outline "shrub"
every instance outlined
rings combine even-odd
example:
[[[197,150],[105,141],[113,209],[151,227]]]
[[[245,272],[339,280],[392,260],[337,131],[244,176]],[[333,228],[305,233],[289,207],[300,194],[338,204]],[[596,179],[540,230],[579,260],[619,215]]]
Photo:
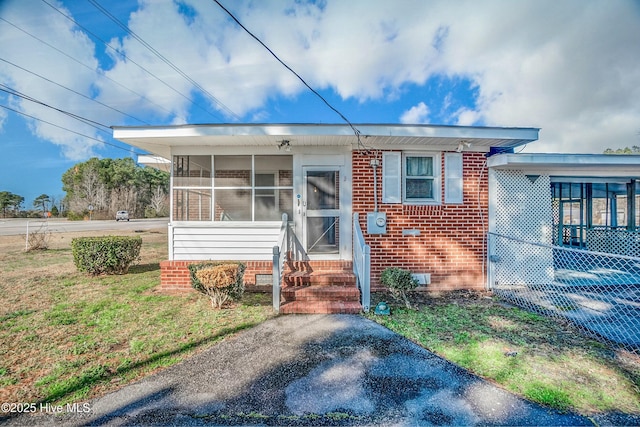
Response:
[[[386,268],[382,273],[380,279],[381,283],[387,286],[395,299],[403,301],[407,308],[412,308],[406,293],[408,291],[414,290],[419,284],[417,280],[412,275],[410,271],[393,267],[395,268]]]
[[[191,264],[188,267],[190,271],[190,275],[193,288],[208,296],[213,307],[219,309],[229,300],[236,300],[240,299],[244,291],[244,284],[243,277],[245,265],[241,263],[223,262],[216,263],[210,262]]]
[[[79,213],[71,211],[67,211],[66,216],[68,220],[73,221],[79,221],[83,220],[85,215],[83,213]]]
[[[146,218],[155,218],[159,216],[157,210],[150,206],[145,207],[144,216]]]
[[[104,274],[123,274],[127,272],[130,266],[134,261],[138,260],[142,243],[142,237],[118,236],[106,236],[102,237],[73,238],[71,243],[74,262],[79,271],[83,271],[93,275]]]

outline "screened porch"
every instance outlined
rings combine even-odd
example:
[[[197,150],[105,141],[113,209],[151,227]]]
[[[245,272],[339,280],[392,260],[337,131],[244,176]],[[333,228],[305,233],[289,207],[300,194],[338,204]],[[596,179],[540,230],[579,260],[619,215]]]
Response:
[[[593,251],[634,256],[640,256],[640,182],[635,179],[573,179],[552,178],[551,186],[553,205],[554,245],[584,249]]]

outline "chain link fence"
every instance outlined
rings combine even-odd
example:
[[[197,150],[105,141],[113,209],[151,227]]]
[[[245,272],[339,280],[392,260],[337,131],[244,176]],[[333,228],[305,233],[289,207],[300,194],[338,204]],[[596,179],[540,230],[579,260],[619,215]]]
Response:
[[[529,242],[489,232],[489,281],[491,290],[500,297],[525,309],[549,316],[568,320],[588,335],[613,346],[620,346],[640,356],[640,258]]]

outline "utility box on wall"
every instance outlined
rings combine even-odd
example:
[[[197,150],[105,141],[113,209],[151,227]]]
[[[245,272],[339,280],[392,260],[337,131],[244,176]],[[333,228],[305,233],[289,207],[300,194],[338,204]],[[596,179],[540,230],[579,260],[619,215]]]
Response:
[[[386,213],[382,212],[371,212],[367,214],[367,234],[386,234],[387,230],[387,222]]]

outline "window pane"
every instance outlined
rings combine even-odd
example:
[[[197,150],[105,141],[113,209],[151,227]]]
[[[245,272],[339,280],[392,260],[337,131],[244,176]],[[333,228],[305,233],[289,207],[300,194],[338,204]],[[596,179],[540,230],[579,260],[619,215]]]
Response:
[[[215,212],[214,221],[251,221],[252,217],[251,206],[251,190],[247,189],[216,189],[214,193],[215,199]]]
[[[307,201],[307,208],[311,210],[339,209],[339,171],[307,171],[307,188],[306,193]]]
[[[592,186],[592,222],[593,226],[606,226],[610,225],[610,213],[607,198],[607,184],[595,183]]]
[[[278,190],[274,189],[255,189],[255,221],[281,221],[283,213],[287,213],[288,217],[292,219],[293,211],[293,190],[287,189]]]
[[[275,183],[269,185],[282,186],[292,186],[293,157],[290,155],[277,155],[273,156],[255,156],[254,162],[255,166],[255,178],[256,186],[265,186],[259,184],[258,178],[260,175],[269,174],[275,177]]]
[[[214,159],[215,172],[214,187],[251,187],[251,155],[247,156],[215,156]]]
[[[275,174],[271,173],[256,173],[255,176],[255,186],[258,187],[272,187],[276,186],[276,178]]]
[[[173,195],[173,219],[177,221],[211,221],[211,190],[174,190]]]
[[[433,176],[433,157],[406,157],[406,175],[409,177],[429,177]]]
[[[434,199],[433,190],[433,179],[406,179],[406,197],[408,200],[413,199]]]
[[[173,185],[177,187],[186,186],[203,186],[207,187],[211,185],[211,156],[174,156],[173,169]]]

